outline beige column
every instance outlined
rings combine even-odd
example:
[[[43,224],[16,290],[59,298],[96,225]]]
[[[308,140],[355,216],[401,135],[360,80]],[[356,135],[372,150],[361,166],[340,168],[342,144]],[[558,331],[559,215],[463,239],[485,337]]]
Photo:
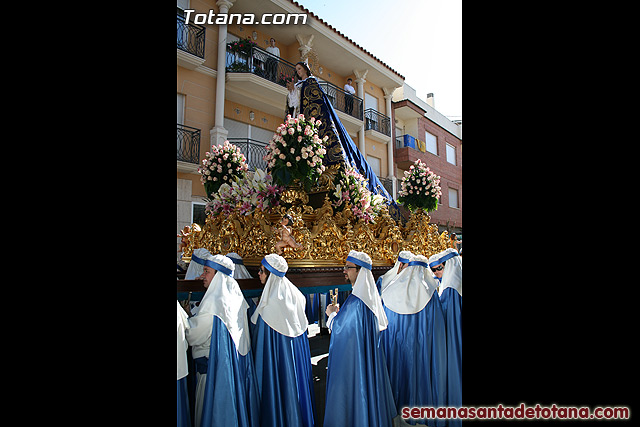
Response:
[[[390,119],[390,136],[387,145],[387,161],[388,173],[387,178],[391,179],[393,183],[392,187],[393,189],[393,199],[397,198],[396,182],[394,160],[394,150],[395,140],[394,136],[395,132],[395,124],[393,119],[391,101],[392,101],[393,93],[396,88],[385,88],[383,90],[386,103],[386,114]]]
[[[366,81],[366,76],[368,72],[368,68],[367,70],[353,70],[354,74],[356,77],[355,81],[357,85],[357,94],[363,101],[363,112],[364,110],[364,84]],[[363,116],[363,123],[359,132],[358,133],[358,147],[362,154],[366,157],[365,132],[365,127],[364,125],[365,121]]]
[[[218,24],[218,49],[216,83],[216,97],[214,123],[214,127],[210,131],[210,139],[211,145],[223,144],[227,137],[229,131],[224,128],[224,112],[226,65],[227,24]],[[232,6],[235,0],[219,0],[215,3],[219,8],[219,14],[226,14]]]

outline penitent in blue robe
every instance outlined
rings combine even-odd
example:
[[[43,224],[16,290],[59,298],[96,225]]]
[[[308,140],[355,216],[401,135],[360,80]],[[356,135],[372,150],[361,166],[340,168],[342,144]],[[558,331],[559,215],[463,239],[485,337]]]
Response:
[[[380,343],[380,335],[377,318],[369,308],[356,295],[350,295],[343,304],[333,321],[330,341],[326,387],[326,401],[324,427],[356,426],[363,427],[383,426],[387,427],[392,425],[392,420],[397,414],[386,365],[384,350]]]
[[[315,400],[309,343],[306,331],[296,337],[289,337],[279,333],[273,329],[258,315],[252,340],[252,350],[255,355],[255,363],[256,373],[261,400],[260,425],[264,427],[314,427],[315,417]]]
[[[240,355],[233,340],[226,327],[219,317],[213,315],[213,322],[209,357],[207,365],[207,372],[201,424],[202,427],[229,426],[255,427],[259,426],[259,409],[260,405],[252,352],[251,350],[244,356]]]
[[[437,407],[446,405],[446,343],[445,320],[437,293],[434,294],[422,310],[413,314],[399,314],[385,306],[384,310],[389,322],[387,329],[381,332],[381,341],[384,346],[391,386],[397,410],[401,413],[403,407]],[[427,424],[443,426],[445,420],[429,420]],[[414,424],[418,421],[423,424],[425,420],[406,419],[407,423]]]
[[[461,318],[461,313],[462,297],[455,288],[447,287],[440,296],[440,299],[446,324],[447,356],[447,406],[454,407],[460,407],[462,403],[461,357],[462,347]],[[448,420],[448,425],[453,426],[461,426],[461,419]]]
[[[177,380],[177,427],[191,427],[191,421],[189,404],[188,395],[187,380],[187,376]]]

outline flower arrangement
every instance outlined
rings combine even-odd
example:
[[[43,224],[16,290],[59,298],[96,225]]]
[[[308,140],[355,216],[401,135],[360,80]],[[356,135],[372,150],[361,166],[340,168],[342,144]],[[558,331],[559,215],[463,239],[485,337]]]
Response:
[[[341,170],[334,182],[336,190],[328,195],[336,212],[342,211],[348,201],[351,205],[351,210],[355,216],[361,219],[366,223],[374,222],[374,218],[378,214],[380,209],[384,204],[385,198],[379,195],[373,195],[369,190],[367,186],[367,180],[354,168],[350,166],[346,166],[345,171]]]
[[[241,215],[248,215],[252,213],[257,209],[265,211],[279,204],[279,197],[284,188],[277,185],[273,184],[271,175],[266,174],[262,169],[258,169],[254,172],[253,177],[246,176],[240,177],[235,177],[231,183],[223,183],[217,192],[212,195],[206,206],[205,211],[208,215],[217,215],[221,213],[227,215],[236,212]]]
[[[248,37],[245,39],[241,39],[232,42],[228,44],[228,49],[232,52],[238,53],[238,52],[242,53],[249,54],[252,47],[257,46],[257,44]]]
[[[317,136],[321,121],[312,117],[307,121],[302,113],[295,118],[288,115],[286,120],[276,130],[267,147],[267,153],[262,159],[267,162],[268,169],[276,183],[282,186],[287,186],[294,180],[298,180],[304,187],[305,191],[310,191],[311,187],[316,184],[319,177],[325,170],[322,160],[326,151],[323,144],[329,137],[325,136],[324,141]]]
[[[402,203],[409,208],[412,212],[417,209],[423,209],[427,211],[437,210],[438,200],[441,196],[440,177],[433,173],[419,158],[412,166],[411,164],[409,171],[405,171],[401,184],[398,201]]]
[[[211,152],[205,152],[205,157],[202,161],[202,167],[198,167],[198,171],[201,175],[201,180],[209,198],[218,191],[222,184],[233,182],[234,178],[243,178],[248,169],[248,165],[245,157],[237,146],[225,141],[223,145],[211,146]]]

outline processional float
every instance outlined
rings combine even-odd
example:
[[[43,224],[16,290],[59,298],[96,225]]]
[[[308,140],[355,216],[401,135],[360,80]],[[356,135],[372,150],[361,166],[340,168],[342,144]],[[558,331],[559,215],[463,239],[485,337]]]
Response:
[[[183,238],[183,261],[189,261],[195,248],[207,248],[212,254],[235,252],[241,256],[246,266],[258,266],[264,256],[285,246],[283,254],[290,268],[342,268],[350,249],[365,252],[372,258],[374,267],[392,267],[400,251],[405,250],[428,257],[453,246],[446,232],[440,234],[427,212],[436,209],[440,193],[439,178],[418,160],[403,177],[398,199],[410,212],[408,218],[401,213],[398,205],[384,188],[338,118],[330,100],[311,76],[295,86],[300,90],[300,114],[286,119],[275,131],[263,159],[266,164],[266,172],[258,169],[253,174],[249,172],[246,159],[239,149],[226,141],[223,145],[213,146],[199,169],[209,199],[206,222],[201,229],[193,225]],[[289,235],[295,239],[295,244],[276,244]],[[287,214],[291,219],[282,221]]]

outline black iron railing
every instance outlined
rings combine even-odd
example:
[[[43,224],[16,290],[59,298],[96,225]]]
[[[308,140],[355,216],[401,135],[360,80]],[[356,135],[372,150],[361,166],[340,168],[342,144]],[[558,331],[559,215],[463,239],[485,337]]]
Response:
[[[333,108],[350,115],[360,120],[363,120],[363,100],[356,96],[348,93],[331,83],[325,81],[318,83],[331,101]]]
[[[266,171],[267,164],[263,159],[267,152],[266,143],[261,141],[247,138],[228,138],[229,142],[237,146],[245,156],[250,170],[255,170],[259,168]]]
[[[231,73],[251,73],[275,83],[286,88],[286,82],[295,76],[295,65],[285,60],[273,55],[259,47],[253,46],[242,52],[235,52],[231,50],[231,45],[228,43],[226,55],[226,72]]]
[[[200,141],[201,133],[200,129],[195,128],[188,126],[177,124],[177,160],[185,162],[199,164],[199,159]]]
[[[186,24],[184,17],[177,15],[177,48],[204,59],[205,35],[205,27],[194,24]]]
[[[370,108],[365,110],[364,114],[365,116],[365,130],[374,130],[384,134],[390,137],[391,133],[390,118],[384,115],[373,109]]]

